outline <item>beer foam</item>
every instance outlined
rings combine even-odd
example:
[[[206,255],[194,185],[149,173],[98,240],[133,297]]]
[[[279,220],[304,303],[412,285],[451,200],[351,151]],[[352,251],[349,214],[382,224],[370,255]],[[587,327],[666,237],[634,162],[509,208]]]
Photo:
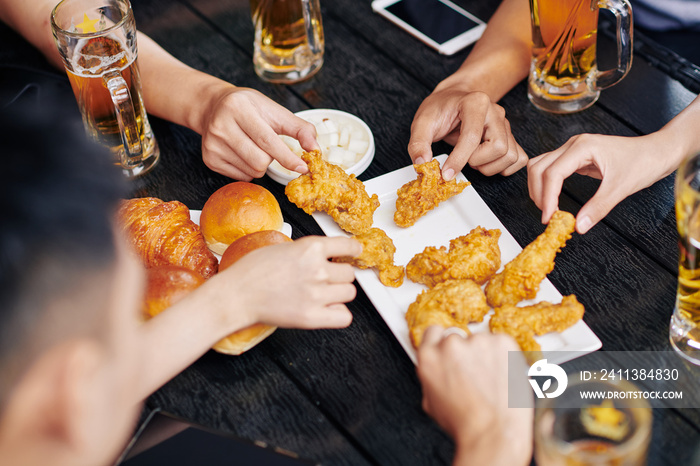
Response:
[[[100,76],[108,72],[116,70],[120,71],[129,67],[135,60],[135,55],[130,57],[129,50],[121,40],[112,36],[105,37],[118,43],[121,49],[117,54],[107,56],[86,54],[82,52],[83,48],[87,45],[90,39],[80,39],[75,47],[71,64],[73,74],[84,77],[91,77]],[[81,58],[91,62],[96,60],[98,64],[89,68],[82,67],[78,62]],[[126,58],[129,62],[116,69],[113,65],[120,62]]]

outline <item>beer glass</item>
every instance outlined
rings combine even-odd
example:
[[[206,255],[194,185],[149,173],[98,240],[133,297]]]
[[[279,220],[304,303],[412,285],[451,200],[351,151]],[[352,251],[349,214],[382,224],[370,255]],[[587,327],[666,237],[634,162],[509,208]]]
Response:
[[[605,465],[644,466],[646,462],[648,447],[651,435],[652,415],[650,405],[642,398],[627,397],[611,398],[622,393],[638,393],[638,389],[630,383],[621,379],[614,381],[580,381],[571,375],[565,392],[560,397],[543,399],[537,407],[535,419],[535,459],[538,466]],[[604,400],[584,400],[580,394],[583,391],[604,393],[611,397]]]
[[[253,60],[256,73],[264,80],[277,83],[294,83],[309,78],[317,72],[323,64],[324,38],[319,0],[250,0],[252,18],[255,26],[254,55]]]
[[[675,187],[677,227],[679,235],[679,267],[676,303],[670,326],[670,340],[673,347],[681,355],[692,363],[700,365],[700,154],[695,154],[685,159],[679,168],[677,174]]]
[[[148,120],[143,101],[137,61],[136,27],[129,0],[63,0],[54,9],[51,16],[51,24],[54,37],[80,110],[86,131],[92,139],[110,149],[115,158],[115,162],[128,178],[144,174],[154,167],[159,158],[159,149]]]
[[[528,97],[535,106],[546,111],[556,113],[570,113],[582,110],[594,104],[600,95],[600,91],[619,82],[629,71],[632,61],[632,12],[628,0],[530,0],[533,43],[531,65],[528,86]],[[609,9],[617,18],[617,68],[600,72],[596,65],[596,49],[598,14],[598,8]]]

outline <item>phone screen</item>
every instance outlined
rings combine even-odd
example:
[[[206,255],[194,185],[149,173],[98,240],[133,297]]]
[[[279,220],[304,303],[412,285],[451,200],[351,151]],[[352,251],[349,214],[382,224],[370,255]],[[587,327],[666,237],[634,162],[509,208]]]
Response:
[[[386,10],[416,29],[438,43],[443,44],[449,40],[479,25],[464,15],[438,0],[402,0],[386,7]]]

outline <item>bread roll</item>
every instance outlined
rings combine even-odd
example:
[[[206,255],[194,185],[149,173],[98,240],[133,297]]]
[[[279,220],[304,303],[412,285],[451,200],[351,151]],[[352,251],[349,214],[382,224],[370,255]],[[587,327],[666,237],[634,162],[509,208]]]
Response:
[[[269,336],[277,329],[277,327],[260,324],[255,324],[251,326],[238,331],[232,334],[216,343],[212,349],[222,354],[235,355],[239,355],[252,348]]]
[[[266,188],[247,182],[234,182],[222,187],[212,194],[203,207],[200,219],[200,228],[210,250],[218,254],[223,254],[226,248],[237,239],[249,233],[264,230],[281,230],[283,223],[283,219],[280,207],[274,196]]]
[[[234,263],[246,254],[256,249],[266,246],[292,241],[289,237],[277,231],[266,230],[253,233],[243,236],[232,243],[223,254],[219,266],[221,272]],[[221,340],[212,349],[225,354],[238,355],[253,347],[266,338],[276,330],[276,327],[263,324],[256,324],[236,332]]]
[[[152,318],[174,304],[199,286],[205,281],[198,273],[183,267],[172,265],[163,265],[147,269],[147,278],[146,291],[144,300],[143,311],[146,318]]]
[[[261,247],[292,241],[287,235],[275,230],[265,230],[246,235],[234,241],[225,251],[221,258],[219,266],[221,270],[226,268],[238,260],[246,254]]]

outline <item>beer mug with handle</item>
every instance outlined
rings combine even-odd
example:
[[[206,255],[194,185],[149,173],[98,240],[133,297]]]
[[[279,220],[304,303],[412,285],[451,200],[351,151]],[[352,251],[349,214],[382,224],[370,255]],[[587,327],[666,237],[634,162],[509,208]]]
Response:
[[[617,83],[628,73],[632,63],[632,11],[628,0],[530,0],[533,44],[528,90],[528,98],[537,108],[554,113],[570,113],[582,110],[594,104],[600,95],[600,91]],[[599,72],[596,65],[596,49],[598,14],[600,8],[609,9],[616,16],[618,56],[616,68]]]
[[[319,0],[250,0],[252,18],[255,28],[254,51],[254,68],[259,77],[269,82],[284,83],[295,83],[311,77],[320,69],[323,63],[324,45],[324,37]]]
[[[136,28],[132,10],[128,0],[63,0],[53,10],[51,20],[53,34],[81,113],[86,131],[91,138],[110,149],[115,158],[115,162],[128,178],[144,174],[154,167],[159,158],[159,150],[145,111],[137,62]]]

